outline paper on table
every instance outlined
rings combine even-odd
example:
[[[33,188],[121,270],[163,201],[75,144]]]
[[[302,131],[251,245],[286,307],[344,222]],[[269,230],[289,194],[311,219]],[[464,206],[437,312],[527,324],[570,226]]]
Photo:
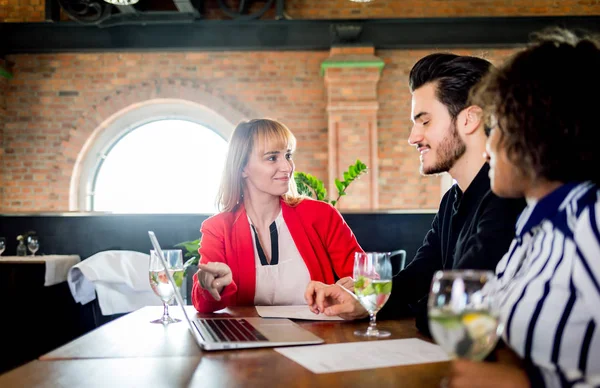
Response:
[[[310,311],[307,305],[295,305],[291,306],[255,306],[258,314],[264,318],[284,318],[304,320],[343,320],[342,318],[335,316],[331,317],[323,314],[315,314]]]
[[[437,345],[426,342],[416,338],[408,339],[386,340],[358,342],[324,345],[278,348],[274,349],[283,355],[314,373],[328,373],[415,364],[449,361],[447,354]]]

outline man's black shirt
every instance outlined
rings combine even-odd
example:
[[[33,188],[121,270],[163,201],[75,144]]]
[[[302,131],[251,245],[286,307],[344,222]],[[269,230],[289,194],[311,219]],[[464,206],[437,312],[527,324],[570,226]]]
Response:
[[[525,206],[524,199],[501,199],[491,192],[488,174],[489,166],[486,162],[463,194],[457,184],[451,187],[441,201],[440,208],[433,221],[432,226],[411,263],[394,278],[391,297],[383,308],[378,314],[378,318],[396,318],[408,315],[411,311],[415,314],[418,330],[430,336],[427,321],[427,299],[433,275],[437,270],[448,269],[484,269],[494,271],[498,262],[507,251],[515,233],[516,220]]]

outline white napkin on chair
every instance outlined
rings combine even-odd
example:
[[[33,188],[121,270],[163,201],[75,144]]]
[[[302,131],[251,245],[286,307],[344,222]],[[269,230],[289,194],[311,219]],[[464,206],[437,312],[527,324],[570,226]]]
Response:
[[[69,269],[68,282],[72,294],[76,302],[85,304],[95,299],[97,294],[102,315],[109,315],[128,312],[150,305],[162,305],[161,301],[153,292],[150,286],[148,277],[149,269],[149,254],[132,251],[101,251]]]

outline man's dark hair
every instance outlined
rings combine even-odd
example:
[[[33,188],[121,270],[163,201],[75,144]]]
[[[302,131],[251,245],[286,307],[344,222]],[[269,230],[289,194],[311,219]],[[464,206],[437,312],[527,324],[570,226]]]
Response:
[[[527,177],[563,182],[592,180],[598,183],[600,175],[600,153],[597,148],[598,114],[600,100],[597,94],[600,89],[600,44],[593,37],[558,28],[553,28],[536,34],[533,43],[483,79],[481,84],[473,90],[472,102],[484,108],[488,123],[501,133],[500,144],[513,164]]]
[[[435,53],[424,57],[417,62],[410,71],[409,78],[409,85],[411,92],[428,83],[437,82],[436,93],[437,99],[446,106],[452,118],[455,119],[462,110],[467,106],[469,94],[472,87],[477,84],[488,71],[492,67],[491,63],[484,59],[470,56],[462,56],[446,53]]]

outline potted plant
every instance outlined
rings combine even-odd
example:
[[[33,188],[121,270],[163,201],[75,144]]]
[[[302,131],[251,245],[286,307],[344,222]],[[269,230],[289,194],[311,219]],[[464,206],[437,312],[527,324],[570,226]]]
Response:
[[[182,248],[184,255],[184,259],[188,259],[185,262],[183,267],[186,280],[185,284],[186,292],[185,296],[186,300],[190,300],[191,291],[193,283],[193,275],[196,271],[200,256],[198,252],[199,247],[200,243],[200,238],[195,240],[190,241],[186,241],[176,244],[175,247]]]
[[[190,241],[186,241],[176,244],[175,247],[181,248],[184,252],[184,258],[187,259],[184,264],[184,272],[188,273],[187,272],[190,266],[197,266],[199,262],[199,255],[198,251],[200,243],[200,238],[195,240]]]
[[[307,173],[299,172],[295,172],[294,177],[300,194],[313,198],[313,194],[315,199],[329,203],[333,206],[336,206],[339,202],[342,196],[347,195],[346,190],[351,183],[358,178],[368,170],[367,166],[358,159],[356,163],[349,166],[348,170],[343,173],[344,180],[340,180],[336,178],[334,182],[337,190],[338,194],[335,200],[331,200],[327,198],[327,191],[322,181],[315,177]]]

